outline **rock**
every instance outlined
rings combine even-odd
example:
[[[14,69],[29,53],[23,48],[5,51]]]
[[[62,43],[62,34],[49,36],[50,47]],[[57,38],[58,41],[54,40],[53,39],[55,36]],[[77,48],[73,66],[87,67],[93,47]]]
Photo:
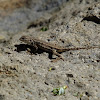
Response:
[[[5,0],[3,1],[4,0],[0,1],[0,28],[1,30],[9,32],[10,34],[12,33],[14,34],[21,31],[25,30],[29,27],[30,23],[32,23],[37,20],[39,20],[42,16],[44,19],[44,15],[46,18],[45,13],[55,12],[55,9],[59,9],[61,5],[62,5],[66,2],[68,1],[61,0],[63,1],[55,0],[56,1],[48,0],[50,1],[42,0],[43,1],[39,0]]]
[[[21,4],[21,0],[15,0],[16,3],[20,2],[21,5],[16,6],[13,2],[14,6],[11,9],[9,5],[6,10],[12,10],[8,15],[5,14],[6,17],[0,19],[0,42],[0,57],[0,99],[3,100],[45,100],[43,99],[52,100],[80,100],[78,99],[85,100],[100,100],[100,62],[99,63],[100,56],[100,48],[79,50],[75,50],[67,51],[60,54],[64,57],[64,61],[59,59],[57,62],[51,62],[52,58],[52,54],[41,50],[40,49],[35,52],[30,53],[31,48],[34,49],[34,48],[20,41],[19,38],[23,35],[28,35],[36,37],[44,41],[67,47],[84,47],[91,46],[100,45],[100,25],[94,21],[95,20],[90,21],[86,18],[92,15],[99,19],[99,9],[97,1],[100,1],[98,0],[42,0],[26,0],[32,2],[28,6],[22,1],[23,4]],[[39,27],[32,27],[28,29],[27,28],[27,23],[36,22],[36,25],[40,24],[46,20],[47,19],[45,23],[49,23],[48,26],[49,27],[47,31],[40,31]],[[68,86],[63,96],[54,96],[51,91],[55,88],[61,87],[66,85]],[[50,10],[59,6],[63,1],[68,2],[66,6],[59,11],[51,14]],[[53,18],[53,21],[48,22],[49,18]],[[56,70],[47,70],[53,67]],[[24,32],[17,32],[23,30],[21,29],[26,29]],[[56,55],[53,55],[53,58],[56,58]],[[47,13],[44,16],[43,13]],[[41,20],[36,20],[36,18]],[[27,49],[30,48],[30,50]]]

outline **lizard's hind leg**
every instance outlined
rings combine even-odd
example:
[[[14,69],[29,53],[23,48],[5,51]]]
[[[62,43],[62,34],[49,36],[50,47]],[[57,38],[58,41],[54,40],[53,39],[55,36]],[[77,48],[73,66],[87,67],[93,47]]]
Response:
[[[56,62],[58,60],[62,59],[64,62],[64,58],[54,49],[53,51],[52,49],[52,53],[56,55],[57,56],[59,56],[57,58],[52,60],[52,62]]]

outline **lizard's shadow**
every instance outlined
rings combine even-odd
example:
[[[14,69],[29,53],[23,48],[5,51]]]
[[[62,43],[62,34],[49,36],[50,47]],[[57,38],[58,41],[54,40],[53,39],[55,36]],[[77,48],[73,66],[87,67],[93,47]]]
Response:
[[[30,54],[40,54],[44,52],[47,52],[49,54],[48,57],[49,59],[53,59],[52,56],[53,54],[50,52],[45,51],[41,49],[36,50],[34,47],[26,44],[18,44],[20,45],[15,45],[16,49],[14,50],[18,52],[24,51],[29,51]],[[28,50],[28,49],[29,49],[30,50]]]

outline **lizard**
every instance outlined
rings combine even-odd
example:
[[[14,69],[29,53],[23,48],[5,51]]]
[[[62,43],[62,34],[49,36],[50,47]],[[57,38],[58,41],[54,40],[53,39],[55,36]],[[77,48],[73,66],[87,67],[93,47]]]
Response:
[[[60,59],[64,60],[64,59],[61,55],[60,53],[71,50],[75,50],[86,49],[91,49],[92,47],[92,49],[96,48],[100,48],[99,46],[94,46],[88,47],[90,46],[86,47],[77,47],[73,48],[75,47],[71,48],[68,48],[61,46],[51,43],[38,39],[34,37],[28,36],[22,36],[19,40],[29,45],[34,46],[35,50],[41,49],[41,50],[45,51],[50,52],[55,55],[59,57],[56,58],[56,60]]]

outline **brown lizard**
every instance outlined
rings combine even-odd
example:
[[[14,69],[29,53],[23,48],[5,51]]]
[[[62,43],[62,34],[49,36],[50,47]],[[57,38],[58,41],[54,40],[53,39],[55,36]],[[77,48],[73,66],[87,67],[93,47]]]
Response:
[[[49,43],[42,40],[40,40],[36,38],[29,36],[22,36],[19,40],[24,42],[28,44],[29,45],[34,46],[37,51],[38,48],[43,50],[46,51],[50,52],[56,55],[57,56],[59,57],[55,58],[57,59],[55,60],[62,59],[64,60],[62,56],[59,54],[66,51],[73,50],[85,49],[89,49],[93,48],[91,49],[96,48],[100,48],[99,46],[85,47],[69,48],[63,47],[64,46],[59,46],[55,44]]]

